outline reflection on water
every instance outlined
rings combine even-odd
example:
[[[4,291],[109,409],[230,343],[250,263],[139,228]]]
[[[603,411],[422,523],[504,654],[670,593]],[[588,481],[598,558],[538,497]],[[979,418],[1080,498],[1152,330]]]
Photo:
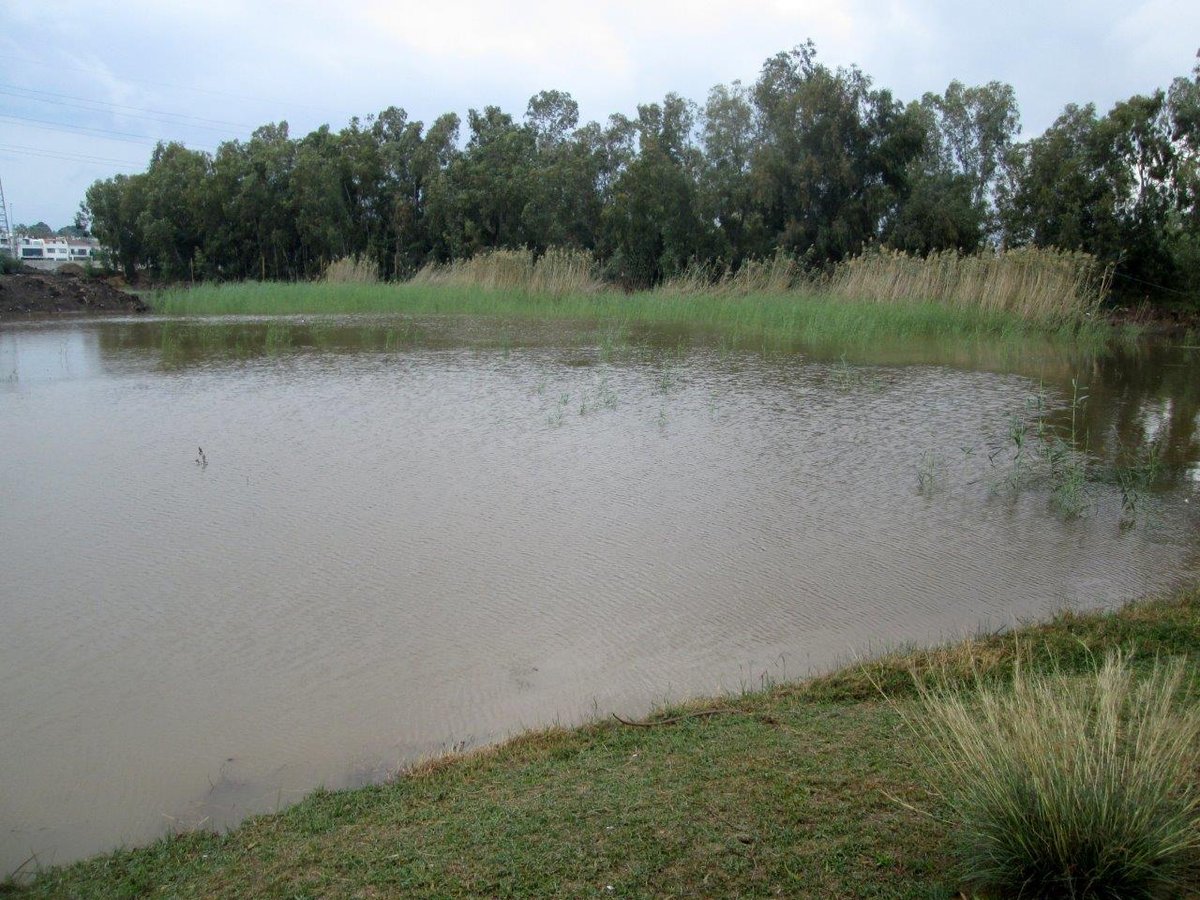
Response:
[[[866,350],[754,354],[682,331],[487,324],[476,320],[292,320],[70,322],[6,327],[0,334],[0,537],[6,574],[0,634],[0,868],[12,869],[35,851],[43,865],[196,824],[217,827],[290,803],[314,787],[366,784],[420,754],[492,740],[521,727],[615,710],[633,714],[660,700],[755,685],[762,676],[796,677],[872,647],[951,636],[1072,605],[1108,604],[1175,583],[1197,563],[1197,351],[1155,344],[1094,358],[1047,345],[957,348],[911,345]],[[1114,465],[1157,442],[1163,461],[1152,514],[1122,528],[1118,486],[1096,481],[1086,515],[1056,515],[1047,485],[1004,490],[1006,458],[987,449],[1042,395],[1054,433],[1070,428],[1072,378],[1089,394],[1074,410],[1080,447]]]

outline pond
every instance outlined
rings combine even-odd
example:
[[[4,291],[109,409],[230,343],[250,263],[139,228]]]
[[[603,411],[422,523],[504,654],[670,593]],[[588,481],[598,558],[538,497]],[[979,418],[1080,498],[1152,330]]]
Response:
[[[497,740],[526,727],[645,712],[660,702],[758,687],[906,643],[959,638],[1070,607],[1095,608],[1168,588],[1195,573],[1200,555],[1200,347],[1147,342],[1097,356],[1052,345],[947,348],[929,344],[762,352],[685,331],[433,319],[300,319],[112,319],[9,323],[0,328],[0,712],[0,870],[47,865],[192,827],[225,828],[248,814],[279,809],[321,785],[333,789],[377,781],[421,756]]]

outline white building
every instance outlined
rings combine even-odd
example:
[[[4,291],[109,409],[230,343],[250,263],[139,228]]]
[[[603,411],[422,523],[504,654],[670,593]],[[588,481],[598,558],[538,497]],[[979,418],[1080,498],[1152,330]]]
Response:
[[[36,238],[18,235],[14,242],[15,255],[24,263],[46,271],[53,271],[65,263],[72,262],[83,264],[99,256],[100,252],[100,243],[94,239],[84,239],[60,237]]]

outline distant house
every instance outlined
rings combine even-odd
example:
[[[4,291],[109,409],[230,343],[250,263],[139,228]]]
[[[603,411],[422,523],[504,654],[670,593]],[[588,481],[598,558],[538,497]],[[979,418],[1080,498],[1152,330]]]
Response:
[[[36,268],[48,271],[52,271],[69,262],[83,264],[99,256],[102,248],[96,239],[67,238],[63,237],[37,238],[18,235],[14,242],[15,255],[23,262]]]

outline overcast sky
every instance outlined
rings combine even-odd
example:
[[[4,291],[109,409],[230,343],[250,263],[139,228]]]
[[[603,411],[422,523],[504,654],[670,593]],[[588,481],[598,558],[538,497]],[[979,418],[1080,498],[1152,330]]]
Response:
[[[569,91],[579,101],[583,119],[603,119],[674,91],[701,102],[713,84],[754,80],[764,58],[812,37],[820,60],[830,66],[854,64],[906,101],[958,79],[970,85],[1002,80],[1017,88],[1026,137],[1042,132],[1068,102],[1094,102],[1103,109],[1128,95],[1151,90],[1191,71],[1200,42],[1200,2],[1181,0],[977,3],[941,0],[588,0],[445,0],[414,2],[299,0],[286,3],[209,0],[203,3],[126,0],[109,6],[64,0],[0,5],[0,178],[15,222],[69,225],[87,186],[97,178],[143,170],[156,140],[173,140],[209,150],[268,121],[288,120],[294,135],[398,105],[426,124],[441,113],[496,103],[519,118],[530,95],[549,87]]]

